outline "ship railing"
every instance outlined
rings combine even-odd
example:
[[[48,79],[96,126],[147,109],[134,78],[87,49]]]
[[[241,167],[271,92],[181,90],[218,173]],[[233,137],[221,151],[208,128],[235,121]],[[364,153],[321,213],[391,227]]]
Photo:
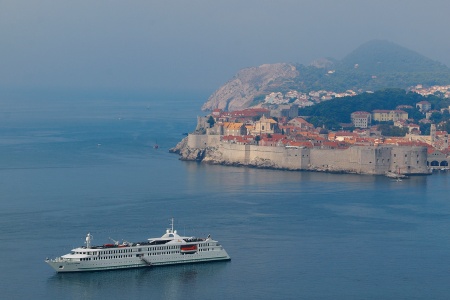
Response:
[[[51,259],[47,258],[46,261],[55,262],[63,262],[64,260],[64,259],[60,257],[55,257],[57,258]]]

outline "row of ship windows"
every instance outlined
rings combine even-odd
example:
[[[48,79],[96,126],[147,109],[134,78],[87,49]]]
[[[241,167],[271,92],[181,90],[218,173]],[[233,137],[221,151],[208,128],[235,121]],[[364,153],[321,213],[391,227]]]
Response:
[[[123,255],[111,256],[107,256],[88,258],[81,258],[80,261],[100,260],[109,259],[107,260],[113,259],[126,258],[130,258],[134,256],[132,255],[128,254],[130,255]],[[166,255],[171,254],[180,254],[180,251],[171,251],[167,252],[161,252],[147,253],[147,256]],[[205,249],[201,249],[198,251],[211,251],[210,247]]]
[[[111,250],[107,251],[91,252],[85,252],[87,251],[79,252],[75,252],[75,254],[95,255],[102,254],[109,254],[124,253],[128,253],[133,252],[133,249],[123,249],[119,250]],[[136,248],[135,250],[137,250]]]
[[[82,258],[79,260],[84,261],[91,260],[91,259],[95,260],[114,259],[132,257],[134,256],[130,254],[127,255],[107,256],[96,257],[90,258]],[[171,251],[167,252],[159,252],[147,253],[147,256],[158,255],[178,254],[180,254],[180,251]],[[204,249],[199,249],[199,251],[210,251],[213,249],[207,248],[202,248]]]
[[[99,255],[108,254],[127,253],[133,252],[133,250],[140,252],[141,252],[143,248],[136,248],[134,249],[127,249],[113,250],[94,252],[85,252],[87,251],[79,252],[75,252],[75,254],[77,254],[98,255],[99,252],[101,254]],[[147,248],[147,251],[164,250],[175,249],[179,249],[180,246],[166,246],[162,247],[159,247]],[[205,244],[199,244],[199,247],[203,247],[210,246],[210,242]]]

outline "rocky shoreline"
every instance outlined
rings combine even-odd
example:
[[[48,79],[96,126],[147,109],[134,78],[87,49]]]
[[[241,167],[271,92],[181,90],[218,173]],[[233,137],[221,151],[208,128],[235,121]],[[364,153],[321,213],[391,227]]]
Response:
[[[389,172],[399,168],[398,162],[394,165],[394,157],[406,157],[423,162],[419,164],[414,162],[414,168],[409,167],[409,163],[402,167],[404,173],[410,175],[426,175],[430,174],[426,164],[426,147],[418,147],[382,146],[377,147],[369,146],[359,146],[344,150],[331,150],[277,147],[249,145],[241,145],[223,142],[207,142],[208,135],[199,135],[191,134],[168,151],[178,154],[183,161],[195,161],[210,164],[229,166],[242,166],[255,168],[298,171],[304,171],[323,172],[341,174],[354,174],[385,175]]]
[[[280,169],[289,170],[288,168],[278,167],[272,160],[260,158],[248,163],[245,163],[233,161],[229,161],[223,158],[223,154],[217,147],[195,148],[190,148],[188,145],[188,136],[181,141],[174,147],[169,150],[170,153],[174,153],[179,155],[181,157],[178,159],[185,161],[196,161],[211,164],[229,166],[245,166],[257,168],[274,169]],[[298,170],[296,169],[290,169],[293,170]]]

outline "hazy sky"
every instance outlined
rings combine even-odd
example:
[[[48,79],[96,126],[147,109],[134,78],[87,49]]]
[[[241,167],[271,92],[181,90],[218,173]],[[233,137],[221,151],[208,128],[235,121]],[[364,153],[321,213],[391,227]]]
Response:
[[[27,88],[122,89],[127,90],[150,89],[191,89],[211,92],[227,81],[241,68],[267,63],[286,62],[308,63],[314,59],[322,57],[341,58],[363,43],[373,39],[386,39],[416,51],[428,57],[450,66],[450,0],[279,0],[275,1],[255,0],[137,0],[133,1],[71,0],[0,0],[0,88]]]

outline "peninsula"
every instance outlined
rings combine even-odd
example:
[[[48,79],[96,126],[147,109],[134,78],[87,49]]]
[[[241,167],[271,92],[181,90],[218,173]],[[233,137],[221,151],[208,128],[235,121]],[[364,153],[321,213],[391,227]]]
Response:
[[[179,154],[181,160],[194,160],[206,163],[266,168],[380,175],[393,174],[400,175],[429,175],[432,169],[448,169],[450,159],[449,155],[448,131],[450,127],[450,70],[445,66],[425,58],[409,50],[384,42],[371,42],[357,49],[340,63],[327,60],[317,60],[309,70],[309,76],[314,76],[313,72],[322,73],[321,78],[308,79],[298,71],[302,68],[289,64],[265,65],[240,71],[234,78],[216,91],[202,107],[211,112],[203,117],[198,117],[196,129],[169,151]],[[383,88],[387,81],[397,85],[414,84],[405,88],[387,89]],[[390,66],[383,65],[384,61],[396,65],[396,74]],[[354,76],[361,76],[360,80],[345,81]],[[401,77],[401,82],[389,80],[397,76]],[[374,92],[367,89],[371,87],[382,88]],[[315,89],[327,86],[329,90]],[[376,74],[367,79],[367,74]],[[340,82],[335,90],[330,89]],[[424,85],[416,80],[424,80]],[[312,79],[315,84],[308,84]],[[380,51],[375,53],[373,47]]]

